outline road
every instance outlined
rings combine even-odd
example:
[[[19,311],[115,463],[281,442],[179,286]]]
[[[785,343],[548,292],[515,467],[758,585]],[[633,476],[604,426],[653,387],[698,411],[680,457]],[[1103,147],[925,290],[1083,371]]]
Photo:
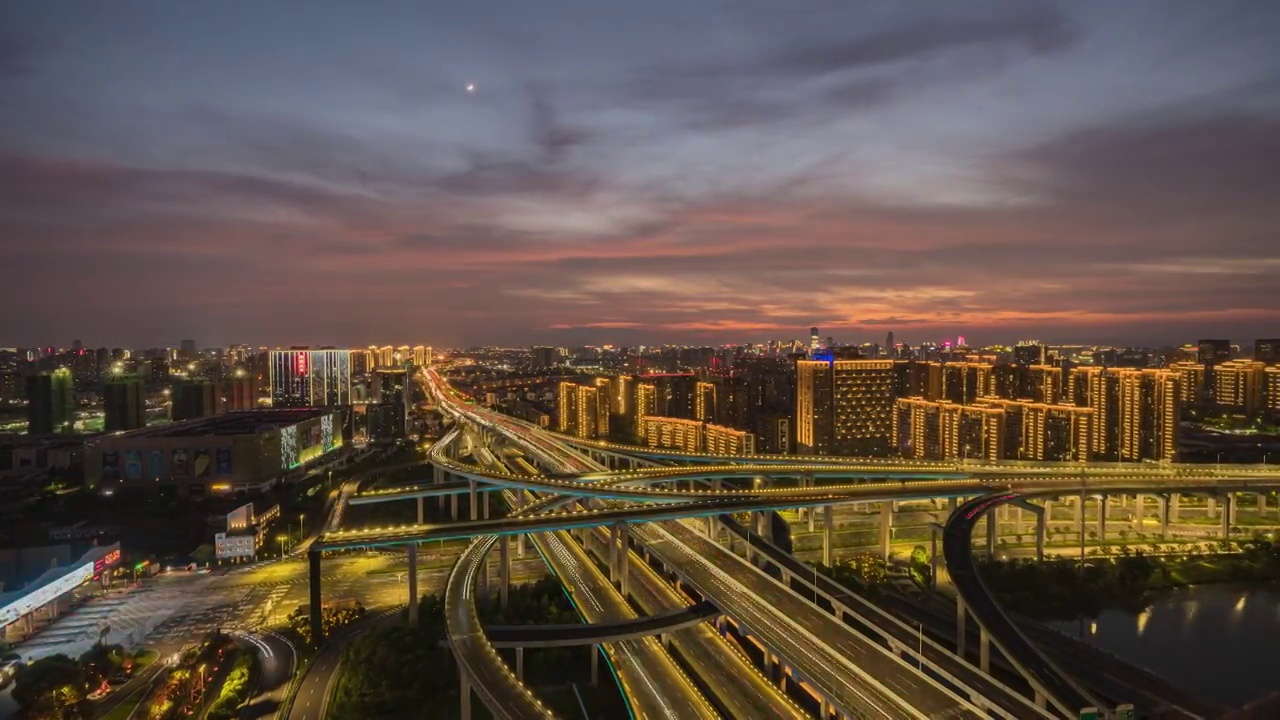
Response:
[[[1001,504],[1017,497],[1013,492],[975,498],[961,505],[951,516],[944,529],[943,548],[951,580],[970,613],[991,636],[991,641],[1017,668],[1039,693],[1043,693],[1051,705],[1068,716],[1075,716],[1084,707],[1098,707],[1100,703],[1082,688],[1031,642],[991,596],[977,571],[972,552],[972,535],[974,526],[983,515]]]

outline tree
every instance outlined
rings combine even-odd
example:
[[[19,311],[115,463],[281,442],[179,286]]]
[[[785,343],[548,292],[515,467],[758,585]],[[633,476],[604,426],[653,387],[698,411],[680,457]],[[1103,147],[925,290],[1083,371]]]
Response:
[[[12,695],[28,715],[73,719],[92,717],[92,710],[86,701],[89,688],[89,680],[81,664],[66,655],[58,654],[38,660],[18,670]]]
[[[216,558],[216,552],[214,546],[208,543],[199,545],[189,556],[198,564],[203,565],[207,565],[213,562]]]

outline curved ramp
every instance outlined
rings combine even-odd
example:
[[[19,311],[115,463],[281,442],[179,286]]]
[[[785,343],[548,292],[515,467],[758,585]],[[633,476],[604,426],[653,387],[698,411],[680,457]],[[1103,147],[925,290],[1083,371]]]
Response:
[[[688,607],[662,614],[609,623],[561,625],[489,626],[483,629],[491,644],[496,647],[558,647],[587,645],[636,639],[673,631],[699,624],[721,614],[717,607],[709,602],[703,601]]]

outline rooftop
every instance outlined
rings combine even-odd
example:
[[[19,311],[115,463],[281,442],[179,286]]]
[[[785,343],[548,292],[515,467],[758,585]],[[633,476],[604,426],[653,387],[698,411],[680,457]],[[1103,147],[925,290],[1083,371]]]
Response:
[[[149,427],[127,433],[128,437],[179,437],[245,435],[255,433],[261,426],[285,427],[335,412],[330,408],[279,408],[232,412],[212,417],[202,418]]]

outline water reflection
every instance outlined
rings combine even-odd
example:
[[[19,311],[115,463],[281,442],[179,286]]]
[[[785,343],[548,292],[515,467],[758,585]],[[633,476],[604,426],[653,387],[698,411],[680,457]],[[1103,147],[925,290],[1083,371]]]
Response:
[[[1247,590],[1216,585],[1177,591],[1136,616],[1120,611],[1107,611],[1091,622],[1050,623],[1053,627],[1150,670],[1203,697],[1238,706],[1275,690],[1274,668],[1280,665],[1280,644],[1274,641],[1280,634],[1280,594],[1273,590]]]

